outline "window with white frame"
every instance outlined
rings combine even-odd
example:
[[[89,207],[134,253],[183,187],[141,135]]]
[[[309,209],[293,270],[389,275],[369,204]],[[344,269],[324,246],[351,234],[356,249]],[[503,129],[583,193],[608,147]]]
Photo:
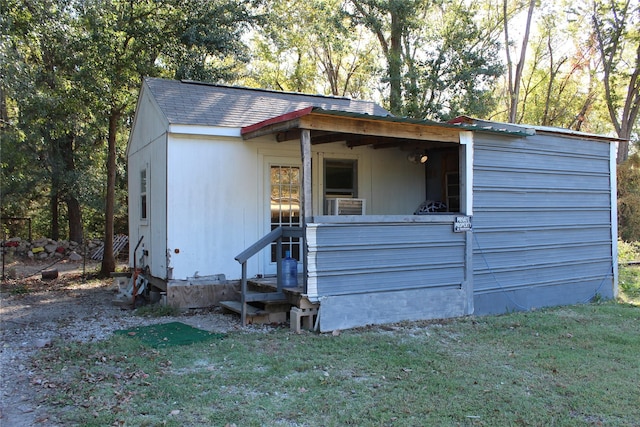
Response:
[[[327,209],[327,200],[335,198],[353,198],[357,197],[357,160],[347,159],[325,159],[324,164],[324,196],[325,214],[328,214]]]
[[[147,219],[147,170],[143,169],[140,173],[140,217],[143,221]]]

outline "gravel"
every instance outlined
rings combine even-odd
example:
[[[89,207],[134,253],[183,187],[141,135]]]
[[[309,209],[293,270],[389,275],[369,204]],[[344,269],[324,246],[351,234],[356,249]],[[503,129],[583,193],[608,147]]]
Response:
[[[31,426],[58,426],[54,408],[47,407],[44,402],[43,382],[31,370],[31,358],[36,357],[39,350],[57,341],[70,341],[88,342],[106,339],[116,330],[139,326],[177,321],[212,332],[227,332],[241,328],[239,317],[223,313],[215,308],[188,311],[177,316],[154,318],[136,316],[130,308],[123,308],[113,303],[117,288],[112,281],[83,280],[82,271],[96,271],[96,265],[85,267],[77,263],[59,263],[52,267],[60,271],[59,277],[51,281],[42,281],[39,271],[50,265],[31,262],[10,264],[13,279],[4,280],[0,289],[0,317],[1,321],[0,368],[0,426],[22,427]]]

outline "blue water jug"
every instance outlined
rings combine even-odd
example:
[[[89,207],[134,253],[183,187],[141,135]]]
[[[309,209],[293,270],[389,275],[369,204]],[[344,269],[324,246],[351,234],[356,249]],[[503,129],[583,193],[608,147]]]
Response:
[[[283,276],[282,281],[283,283],[283,287],[289,288],[298,286],[297,275],[297,260],[290,257],[290,251],[286,251],[285,257],[282,261],[282,267]]]

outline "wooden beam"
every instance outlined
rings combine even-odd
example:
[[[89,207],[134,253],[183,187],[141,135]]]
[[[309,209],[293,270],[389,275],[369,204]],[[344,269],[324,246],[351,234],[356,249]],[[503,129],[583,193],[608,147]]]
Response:
[[[288,130],[281,132],[279,132],[276,136],[276,141],[278,142],[282,142],[300,139],[301,131],[300,129],[290,129],[292,130]]]
[[[317,132],[312,132],[311,137],[311,143],[312,145],[328,143],[341,141],[345,141],[346,135],[340,133],[319,131]],[[276,135],[276,139],[278,142],[282,142],[294,140],[299,140],[301,137],[301,129],[294,129],[281,132]]]
[[[245,140],[251,139],[262,136],[274,134],[280,132],[285,132],[292,129],[297,129],[299,126],[299,119],[294,119],[294,120],[271,124],[253,131],[242,134],[242,138]]]
[[[310,114],[299,118],[299,124],[301,128],[313,130],[320,130],[362,135],[421,140],[459,143],[459,129],[449,128],[432,125],[389,121],[385,120],[365,119],[332,115],[314,114]]]
[[[311,131],[307,129],[303,129],[301,133],[300,144],[301,142],[302,172],[302,208],[303,215],[302,222],[303,226],[313,215],[312,202],[312,183],[311,166],[312,162],[311,145]]]
[[[302,206],[301,215],[302,213],[301,224],[304,235],[302,251],[303,263],[303,287],[304,293],[308,293],[308,260],[307,223],[313,217],[312,188],[312,163],[311,140],[311,131],[307,129],[302,129],[300,140],[301,147],[302,169]]]
[[[329,143],[343,141],[349,136],[341,133],[326,133],[322,132],[324,133],[318,135],[312,134],[311,141],[313,145]]]

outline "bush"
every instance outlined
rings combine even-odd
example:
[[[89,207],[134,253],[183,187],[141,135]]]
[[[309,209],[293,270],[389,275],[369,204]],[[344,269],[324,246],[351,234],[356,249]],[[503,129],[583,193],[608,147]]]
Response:
[[[618,262],[625,262],[629,261],[640,260],[640,242],[626,242],[620,239],[618,241]]]

